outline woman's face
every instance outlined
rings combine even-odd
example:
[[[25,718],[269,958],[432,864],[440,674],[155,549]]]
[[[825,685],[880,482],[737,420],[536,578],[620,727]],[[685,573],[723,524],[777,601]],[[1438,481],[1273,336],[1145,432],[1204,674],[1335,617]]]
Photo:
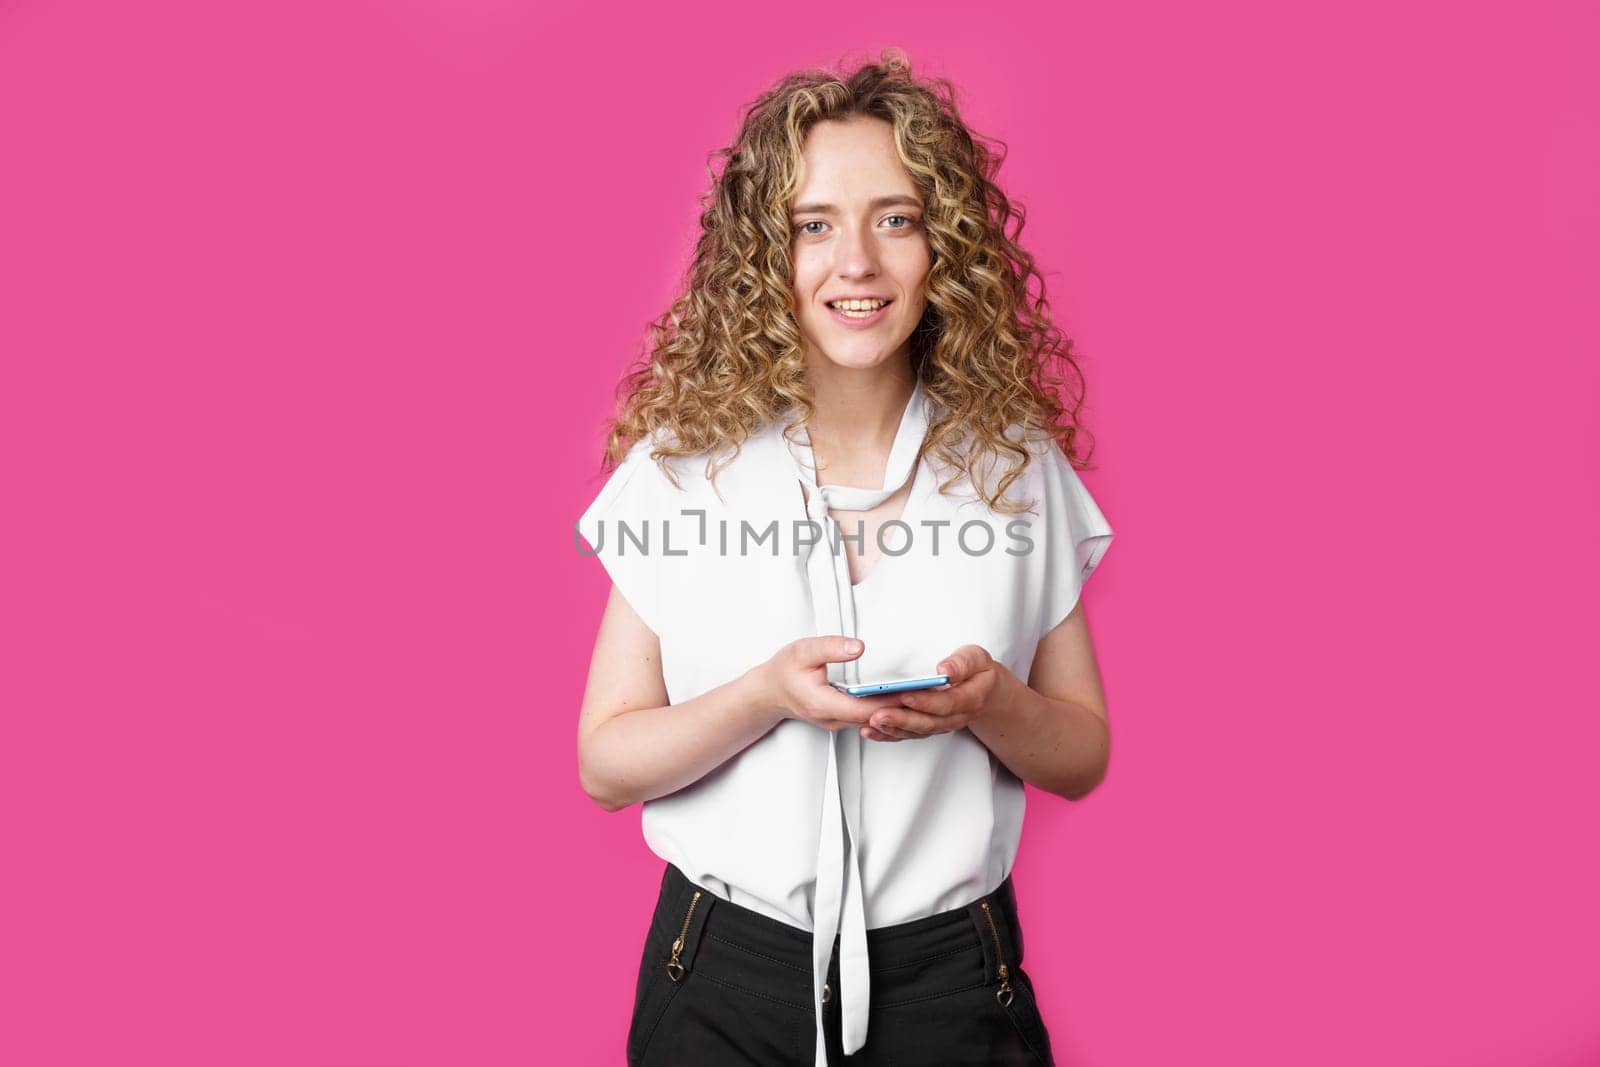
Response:
[[[797,195],[792,202],[792,256],[798,325],[806,346],[808,360],[821,358],[841,367],[864,370],[909,355],[908,340],[923,315],[926,299],[925,286],[932,255],[922,224],[922,202],[896,151],[891,124],[878,118],[854,117],[846,121],[825,121],[811,128],[804,143]],[[864,296],[888,301],[888,305],[868,314],[854,314],[829,307],[834,300]]]

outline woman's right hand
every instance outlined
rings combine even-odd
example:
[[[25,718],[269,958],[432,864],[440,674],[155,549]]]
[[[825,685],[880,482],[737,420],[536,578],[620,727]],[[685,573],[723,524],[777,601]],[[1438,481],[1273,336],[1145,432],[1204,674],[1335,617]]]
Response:
[[[899,706],[900,694],[853,697],[834,688],[828,682],[827,663],[855,660],[865,649],[859,640],[841,635],[801,638],[784,646],[768,660],[752,670],[760,689],[763,704],[786,718],[802,719],[832,732],[846,727],[859,727],[866,739],[889,741],[902,739],[866,725],[874,712],[881,708]]]

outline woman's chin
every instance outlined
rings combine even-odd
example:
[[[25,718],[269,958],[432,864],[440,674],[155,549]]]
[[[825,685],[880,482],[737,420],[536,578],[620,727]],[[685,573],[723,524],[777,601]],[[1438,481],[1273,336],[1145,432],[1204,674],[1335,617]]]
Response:
[[[830,350],[822,347],[817,350],[821,362],[835,369],[858,371],[869,370],[900,361],[909,355],[902,345],[896,349],[859,349],[847,348]]]

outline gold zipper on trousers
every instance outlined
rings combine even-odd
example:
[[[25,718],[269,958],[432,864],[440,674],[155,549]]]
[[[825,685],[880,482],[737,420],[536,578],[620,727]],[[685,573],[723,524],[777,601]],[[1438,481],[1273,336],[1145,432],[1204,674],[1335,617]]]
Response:
[[[679,963],[679,958],[695,907],[700,899],[702,891],[697,889],[693,894],[680,934],[672,945],[671,958],[666,965],[667,972],[673,981],[680,981],[686,969]]]
[[[999,962],[998,969],[998,977],[1001,984],[996,993],[997,1000],[1004,1006],[1009,1006],[1012,1001],[1014,993],[1009,981],[1009,970],[1004,960],[1000,936],[991,911],[989,901],[985,900],[981,904],[990,925],[994,940],[997,958]]]

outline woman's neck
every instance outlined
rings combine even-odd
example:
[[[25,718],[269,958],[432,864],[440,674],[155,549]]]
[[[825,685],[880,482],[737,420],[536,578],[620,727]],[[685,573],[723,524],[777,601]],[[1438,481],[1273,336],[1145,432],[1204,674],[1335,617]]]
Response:
[[[827,468],[827,482],[865,486],[879,484],[908,403],[916,387],[916,377],[908,363],[862,371],[825,371],[810,378],[816,412],[805,426],[818,465]]]
[[[831,455],[881,450],[887,456],[918,380],[908,365],[897,368],[883,368],[883,373],[817,374],[811,378],[811,396],[817,411],[805,425],[813,448],[825,448]]]

